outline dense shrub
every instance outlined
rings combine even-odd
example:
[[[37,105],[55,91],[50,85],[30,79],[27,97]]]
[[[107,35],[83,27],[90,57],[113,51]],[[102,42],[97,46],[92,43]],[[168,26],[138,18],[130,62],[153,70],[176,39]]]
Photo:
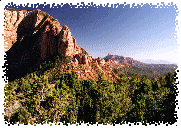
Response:
[[[175,83],[176,79],[174,77],[177,75],[170,72],[165,77],[161,76],[157,79],[149,79],[145,77],[129,76],[123,72],[119,72],[119,76],[116,83],[109,80],[101,73],[96,81],[91,79],[87,80],[78,80],[77,75],[73,72],[64,73],[60,72],[61,65],[71,61],[72,57],[64,57],[58,56],[54,59],[45,61],[38,70],[23,77],[15,80],[6,84],[4,89],[5,91],[5,120],[11,123],[22,123],[29,124],[27,123],[35,124],[51,122],[60,122],[69,123],[82,122],[82,121],[92,123],[98,122],[99,123],[115,123],[136,122],[149,123],[162,121],[172,124],[176,122],[175,111],[175,101],[177,93],[177,87]]]

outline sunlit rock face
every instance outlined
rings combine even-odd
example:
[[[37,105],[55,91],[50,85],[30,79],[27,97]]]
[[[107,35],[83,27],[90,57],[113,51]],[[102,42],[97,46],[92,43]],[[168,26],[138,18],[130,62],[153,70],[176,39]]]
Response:
[[[32,45],[34,42],[34,47],[38,47],[38,51],[37,51],[40,55],[41,59],[44,59],[53,54],[63,54],[69,56],[73,56],[77,54],[83,54],[87,55],[87,52],[77,44],[75,39],[72,35],[70,29],[65,24],[62,28],[61,26],[57,20],[50,16],[46,13],[40,10],[15,10],[11,9],[9,10],[5,10],[4,13],[5,17],[4,32],[5,33],[4,40],[5,51],[7,51],[17,42],[21,44],[22,43],[27,43],[26,39],[28,38],[29,41],[32,41]],[[16,50],[21,50],[19,49],[13,49]]]
[[[57,51],[56,50],[56,38],[55,38],[59,33],[61,30],[61,26],[58,21],[50,16],[46,13],[41,11],[42,10],[15,10],[12,9],[8,10],[4,10],[5,21],[4,22],[4,47],[5,45],[4,51],[8,51],[16,42],[21,43],[25,43],[28,41],[23,41],[25,37],[32,41],[32,43],[36,43],[36,45],[39,49],[40,55],[41,53],[41,58],[46,58],[48,54],[52,54]],[[33,39],[31,38],[29,37],[33,37]]]
[[[77,44],[75,39],[72,35],[70,29],[65,24],[62,28],[58,21],[46,13],[40,10],[21,10],[9,9],[4,11],[5,20],[4,23],[4,46],[5,46],[4,50],[7,56],[8,70],[9,70],[7,74],[13,76],[16,74],[26,74],[30,67],[34,66],[38,62],[44,60],[52,55],[61,54],[61,55],[70,56],[74,57],[76,59],[75,64],[85,64],[87,65],[90,61],[88,57],[87,58],[88,53],[82,48]]]
[[[76,44],[74,36],[73,38],[72,35],[69,29],[66,25],[64,25],[61,31],[60,30],[58,45],[58,53],[60,54],[64,54],[68,56],[73,56],[75,54],[76,50],[75,47],[76,49]]]
[[[4,23],[4,41],[5,51],[7,55],[7,59],[8,67],[7,76],[13,80],[14,76],[23,76],[20,74],[26,74],[27,72],[31,72],[36,68],[31,68],[38,65],[35,64],[45,60],[52,55],[61,54],[61,55],[70,56],[73,58],[71,65],[74,67],[71,69],[72,66],[68,66],[69,70],[71,70],[76,72],[80,79],[85,78],[92,78],[94,79],[98,77],[98,72],[100,71],[104,72],[107,77],[111,76],[113,72],[107,68],[105,72],[100,67],[105,65],[105,60],[101,58],[95,59],[90,55],[82,48],[78,45],[69,28],[65,25],[62,27],[58,21],[51,16],[44,12],[38,9],[36,10],[22,10],[8,9],[4,11],[5,20]],[[83,72],[78,71],[83,69]]]
[[[4,44],[5,48],[4,51],[6,51],[10,49],[12,45],[16,42],[17,38],[17,29],[19,24],[23,19],[25,17],[31,13],[32,13],[32,11],[28,11],[24,10],[20,11],[10,10],[5,10],[4,13],[4,34],[5,32],[4,40]]]
[[[95,59],[99,65],[103,66],[104,64],[105,66],[105,60],[103,58],[99,57]]]

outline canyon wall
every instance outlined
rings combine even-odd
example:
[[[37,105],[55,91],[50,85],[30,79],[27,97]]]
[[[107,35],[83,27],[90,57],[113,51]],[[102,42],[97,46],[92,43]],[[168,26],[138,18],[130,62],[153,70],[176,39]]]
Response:
[[[72,35],[71,32],[67,26],[65,24],[62,28],[58,21],[46,13],[38,9],[36,10],[16,10],[10,9],[4,11],[5,18],[4,31],[5,35],[4,36],[4,44],[5,48],[4,51],[7,51],[11,49],[17,50],[17,51],[21,49],[12,48],[12,47],[17,41],[17,45],[19,42],[19,46],[20,46],[24,45],[20,43],[27,43],[24,40],[29,37],[33,37],[32,42],[33,43],[35,44],[34,47],[38,47],[38,52],[40,53],[41,59],[44,59],[53,54],[63,54],[69,56],[73,56],[76,54],[87,54],[88,53],[77,44],[75,39]]]

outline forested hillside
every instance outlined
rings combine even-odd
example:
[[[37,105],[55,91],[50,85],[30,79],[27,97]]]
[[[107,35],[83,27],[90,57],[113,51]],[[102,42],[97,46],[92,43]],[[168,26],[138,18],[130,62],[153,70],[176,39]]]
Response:
[[[146,125],[146,123],[160,123],[160,122],[172,124],[177,121],[175,110],[176,105],[177,87],[175,83],[176,79],[173,77],[177,75],[170,72],[165,76],[167,77],[161,76],[155,80],[150,79],[143,77],[140,78],[126,75],[122,71],[119,75],[116,82],[109,81],[100,71],[98,79],[94,80],[90,79],[84,80],[78,80],[77,75],[73,72],[62,73],[60,70],[63,64],[71,61],[71,57],[64,57],[58,56],[53,60],[47,61],[41,64],[37,71],[30,73],[25,76],[10,82],[5,85],[5,117],[4,115],[6,121],[12,124],[19,122],[20,123],[41,124],[49,122],[55,123],[60,122],[69,123],[82,122],[82,121],[93,124],[97,122],[99,123],[110,124],[132,122],[132,123],[141,122]]]
[[[4,9],[5,21],[4,35],[6,50],[6,61],[4,66],[6,74],[2,78],[8,78],[8,84],[5,84],[4,90],[5,94],[4,101],[4,117],[5,123],[12,124],[34,124],[57,123],[62,122],[67,125],[78,122],[79,123],[83,122],[93,124],[97,122],[100,124],[114,124],[118,123],[122,124],[130,122],[133,123],[141,122],[144,126],[148,123],[167,123],[172,124],[177,121],[177,114],[175,110],[176,106],[176,96],[178,95],[176,79],[175,65],[147,65],[131,58],[115,55],[110,55],[103,59],[102,57],[94,58],[88,54],[86,50],[79,46],[76,41],[67,25],[61,26],[59,22],[47,13],[40,10],[28,10]]]

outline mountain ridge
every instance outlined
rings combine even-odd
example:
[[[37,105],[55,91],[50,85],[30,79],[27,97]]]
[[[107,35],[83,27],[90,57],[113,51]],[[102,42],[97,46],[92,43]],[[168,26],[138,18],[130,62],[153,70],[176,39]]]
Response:
[[[146,64],[136,60],[130,57],[126,57],[115,55],[108,54],[106,57],[102,58],[101,57],[95,58],[88,54],[86,50],[82,48],[77,44],[75,39],[72,35],[70,30],[67,25],[61,26],[59,22],[51,16],[44,12],[38,9],[36,10],[15,10],[11,9],[9,10],[4,10],[5,18],[5,28],[4,30],[5,34],[4,39],[5,37],[4,45],[6,46],[7,62],[7,67],[6,74],[9,78],[9,80],[13,80],[13,77],[25,75],[28,72],[34,71],[37,69],[31,67],[40,66],[36,63],[41,63],[47,59],[55,55],[68,56],[72,57],[70,64],[63,65],[64,69],[62,69],[63,72],[67,71],[75,71],[79,79],[87,79],[91,78],[96,79],[98,76],[99,72],[103,72],[105,76],[111,80],[116,80],[116,75],[113,69],[118,68],[116,69],[131,68],[135,68],[135,67],[140,69],[145,68],[157,68],[161,67],[172,68],[176,65],[163,65],[165,64],[160,65]],[[81,71],[77,70],[80,69]]]
[[[40,10],[28,11],[24,10],[22,11],[10,9],[5,11],[5,43],[7,47],[5,62],[4,66],[6,67],[5,71],[8,78],[8,82],[4,88],[4,112],[3,112],[5,124],[11,125],[18,124],[30,125],[56,123],[55,125],[62,123],[63,125],[74,124],[88,123],[91,125],[97,123],[107,125],[124,124],[130,122],[142,122],[143,125],[162,122],[172,124],[177,121],[175,107],[175,103],[178,90],[176,84],[176,73],[168,72],[171,68],[164,64],[144,64],[130,57],[126,57],[108,54],[105,58],[94,58],[87,53],[87,51],[79,46],[72,35],[70,29],[65,24],[63,27],[51,16]],[[151,79],[145,76],[152,75]]]
[[[176,65],[178,64],[167,60],[160,60],[148,59],[144,59],[142,60],[138,60],[141,62],[149,64],[176,64]]]
[[[64,68],[70,71],[75,71],[79,78],[94,78],[98,77],[98,72],[102,71],[105,75],[107,77],[111,79],[115,79],[116,78],[113,71],[108,69],[106,71],[101,67],[105,64],[102,58],[93,58],[82,48],[77,44],[75,39],[72,35],[70,30],[67,25],[61,26],[59,22],[51,16],[44,12],[38,9],[36,10],[32,10],[28,11],[24,10],[9,10],[4,10],[5,18],[5,28],[4,30],[5,34],[4,39],[5,37],[4,45],[7,46],[6,52],[7,56],[7,65],[6,75],[8,76],[8,80],[13,80],[17,76],[22,77],[28,72],[32,72],[36,70],[36,68],[31,68],[39,65],[36,63],[42,63],[48,58],[58,55],[65,56],[69,56],[72,58],[71,63],[72,67],[68,64],[64,64]],[[79,72],[77,69],[83,70]],[[86,67],[90,67],[87,70]],[[84,75],[86,71],[87,75]]]
[[[122,55],[113,55],[109,53],[108,54],[108,55],[104,57],[102,57],[106,60],[110,59],[114,60],[118,59],[122,59],[122,61],[126,60],[127,58],[127,62],[129,60],[142,63],[149,64],[173,64],[177,65],[177,63],[174,63],[167,60],[155,60],[151,59],[137,60],[131,57],[125,57]]]
[[[173,72],[179,67],[175,64],[152,64],[144,63],[140,61],[134,60],[133,58],[129,57],[125,57],[117,55],[112,55],[108,53],[108,55],[103,58],[106,62],[110,63],[111,62],[113,68],[116,74],[120,71],[128,72],[132,74],[133,73],[135,73],[139,75],[147,75],[151,77],[154,76],[166,75],[169,71]]]

